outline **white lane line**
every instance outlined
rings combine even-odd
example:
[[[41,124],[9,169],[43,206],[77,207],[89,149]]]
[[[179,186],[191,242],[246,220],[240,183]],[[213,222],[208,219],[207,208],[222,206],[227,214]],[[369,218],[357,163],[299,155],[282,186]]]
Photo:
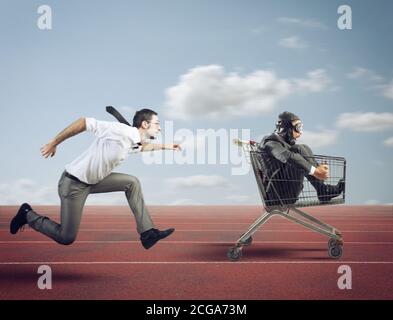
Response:
[[[229,264],[233,265],[244,264],[341,264],[385,264],[392,265],[393,261],[353,261],[338,260],[334,261],[239,261],[235,262],[227,261],[172,261],[174,262],[166,261],[94,261],[90,262],[86,261],[76,262],[71,261],[65,262],[58,261],[24,262],[0,262],[0,265],[117,265],[133,265],[150,264],[155,265],[188,264]]]
[[[234,225],[240,225],[249,226],[253,221],[252,219],[248,222],[176,222],[175,225]],[[110,221],[106,222],[102,221],[82,221],[81,225],[91,225],[89,224],[96,225],[117,225],[136,226],[135,221],[120,222],[116,222]],[[340,222],[340,225],[363,226],[393,226],[393,223],[358,223],[351,221],[346,222]],[[266,224],[270,225],[281,226],[281,225],[288,226],[297,226],[290,221],[283,222],[271,220]],[[7,228],[3,230],[8,230],[9,220],[4,224]],[[163,224],[166,222],[164,221],[158,223]],[[2,224],[0,221],[0,225]],[[53,220],[57,221],[56,219]],[[393,222],[393,217],[392,220]]]
[[[196,230],[190,229],[176,229],[175,232],[196,232],[200,233],[205,232],[214,232],[218,233],[227,232],[235,232],[242,233],[246,231],[243,229],[194,229]],[[316,233],[310,230],[304,229],[300,230],[284,229],[261,229],[260,231],[261,233],[265,232],[274,233]],[[131,227],[126,229],[122,228],[123,229],[81,229],[78,231],[83,232],[135,232]],[[341,233],[393,233],[393,230],[384,231],[382,230],[377,230],[373,231],[369,230],[340,230]],[[9,230],[4,229],[0,229],[0,233],[1,232],[9,233]],[[23,232],[34,232],[36,231],[27,229]]]
[[[225,220],[239,220],[240,217],[243,220],[256,219],[262,215],[245,216],[245,215],[240,214],[237,216],[225,216],[221,217],[216,215],[214,216],[194,216],[190,217],[185,215],[181,216],[173,216],[151,215],[152,218],[157,219],[165,219],[188,220],[216,220],[220,221]],[[322,219],[349,220],[355,220],[355,218],[361,220],[376,220],[380,219],[382,220],[393,219],[393,213],[381,216],[357,216],[341,215],[333,216],[313,215],[314,217]],[[117,219],[121,218],[127,220],[134,217],[131,214],[120,216],[110,215],[93,217],[96,219],[100,219],[104,220],[109,219]],[[59,217],[59,215],[44,215],[52,219],[55,219]],[[9,216],[8,218],[1,219],[0,222],[8,221],[13,218],[13,216]],[[91,215],[83,215],[84,218],[93,218]],[[275,216],[276,219],[280,216]]]
[[[252,222],[251,220],[248,222],[176,222],[176,225],[242,225],[249,226]],[[341,222],[340,225],[349,224],[352,226],[393,226],[393,223],[358,223],[350,221],[348,222]],[[116,224],[123,225],[127,222],[109,222],[97,221],[99,222],[93,221],[82,221],[82,225],[94,224],[92,225],[101,224],[107,225],[110,224]],[[270,225],[288,225],[286,226],[295,225],[291,221],[283,222],[275,221],[271,220],[267,223]],[[135,223],[131,220],[127,225],[135,226]],[[392,220],[393,222],[393,217]]]
[[[79,241],[75,241],[72,245],[79,244],[110,244],[114,243],[119,244],[119,243],[126,244],[135,243],[140,244],[140,241],[134,240],[81,240]],[[229,246],[234,245],[236,240],[232,242],[224,241],[163,241],[159,244],[225,244]],[[327,244],[327,241],[255,241],[254,239],[253,244]],[[31,240],[22,240],[20,241],[0,241],[0,244],[52,244],[57,245],[56,241],[39,240],[35,241]],[[352,244],[355,245],[393,245],[393,242],[377,242],[353,241],[355,242],[348,241],[344,241],[344,245]]]

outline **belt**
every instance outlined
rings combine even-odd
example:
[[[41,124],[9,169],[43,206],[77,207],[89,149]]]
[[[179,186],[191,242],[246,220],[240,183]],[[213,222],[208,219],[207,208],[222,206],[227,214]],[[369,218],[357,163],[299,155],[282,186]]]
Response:
[[[76,177],[70,174],[66,171],[65,172],[65,176],[74,181],[84,184],[88,186],[89,186],[91,185],[86,183],[82,181],[81,181]]]

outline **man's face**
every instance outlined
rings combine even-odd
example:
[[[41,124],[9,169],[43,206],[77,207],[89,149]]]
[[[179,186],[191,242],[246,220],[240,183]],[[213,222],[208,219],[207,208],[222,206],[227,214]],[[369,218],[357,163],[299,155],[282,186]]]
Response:
[[[302,130],[299,132],[294,129],[293,130],[293,136],[296,140],[297,139],[301,136],[302,133]],[[297,126],[295,125],[301,124],[301,120],[294,120],[292,123],[293,127]]]
[[[159,132],[161,131],[160,124],[159,120],[157,115],[153,115],[150,121],[148,121],[148,126],[146,131],[146,135],[149,137],[153,137],[156,138],[158,133]]]

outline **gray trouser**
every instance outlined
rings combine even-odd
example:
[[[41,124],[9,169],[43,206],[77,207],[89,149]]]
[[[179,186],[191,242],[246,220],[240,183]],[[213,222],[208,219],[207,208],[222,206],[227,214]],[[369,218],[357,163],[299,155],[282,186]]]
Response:
[[[130,207],[134,214],[137,226],[137,230],[139,234],[154,227],[153,223],[145,205],[140,183],[136,177],[129,175],[117,173],[112,173],[97,184],[90,185],[70,179],[63,173],[58,184],[58,191],[61,201],[61,220],[60,224],[53,221],[32,211],[27,214],[27,220],[30,227],[46,235],[61,244],[67,245],[73,243],[77,237],[83,209],[86,200],[89,194],[124,191]]]

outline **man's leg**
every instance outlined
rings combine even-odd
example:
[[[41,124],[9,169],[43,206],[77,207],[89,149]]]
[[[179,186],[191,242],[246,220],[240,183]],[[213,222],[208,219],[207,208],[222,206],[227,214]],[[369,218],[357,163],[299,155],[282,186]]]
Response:
[[[314,157],[314,155],[310,147],[304,144],[296,144],[291,147],[291,150],[300,154],[313,166],[315,167],[319,166]],[[307,173],[306,177],[310,182],[316,190],[318,193],[324,186],[324,185],[323,181],[318,179],[308,174]]]
[[[111,174],[98,183],[91,186],[91,193],[103,193],[120,191],[125,192],[127,200],[132,211],[135,217],[137,228],[138,233],[140,234],[147,230],[154,228],[154,226],[149,213],[145,205],[145,204],[141,187],[139,180],[134,176],[118,173],[111,173]]]
[[[269,166],[271,171],[276,173],[272,178],[272,182],[271,189],[274,189],[274,191],[281,200],[283,204],[292,204],[296,203],[301,192],[303,188],[304,175],[304,171],[299,169],[295,166],[289,163],[283,163],[277,160],[272,160]],[[291,151],[299,152],[296,147]],[[271,190],[270,194],[273,192]]]
[[[326,202],[331,200],[331,199],[340,195],[344,189],[345,185],[345,181],[341,180],[335,185],[325,184],[324,181],[320,180],[310,174],[305,175],[315,189],[317,193],[318,197],[321,202]],[[310,147],[304,144],[296,144],[292,147],[294,151],[299,153],[306,158],[305,159],[309,161],[309,163],[315,167],[319,166]]]
[[[141,187],[139,180],[134,176],[118,173],[111,173],[111,174],[95,185],[91,186],[91,193],[101,193],[121,191],[125,192],[127,200],[136,220],[137,227],[137,231],[141,236],[142,245],[147,249],[153,246],[158,241],[170,235],[174,230],[173,228],[162,231],[154,228],[154,225],[145,204]]]
[[[79,228],[83,208],[89,192],[90,187],[82,182],[77,182],[67,177],[63,174],[60,179],[58,187],[58,191],[61,201],[61,223],[59,224],[51,220],[47,217],[39,215],[33,210],[28,212],[26,217],[28,225],[37,231],[46,235],[62,245],[69,245],[75,241]]]
[[[278,182],[278,186],[279,192],[283,200],[284,204],[292,204],[296,203],[302,190],[303,190],[304,172],[296,167],[290,164],[286,163],[287,164],[282,164],[282,168],[277,174],[276,178]]]
[[[311,149],[308,145],[302,144],[296,144],[291,147],[291,150],[300,154],[312,165],[315,167],[316,167],[319,165],[316,161],[313,153]]]

